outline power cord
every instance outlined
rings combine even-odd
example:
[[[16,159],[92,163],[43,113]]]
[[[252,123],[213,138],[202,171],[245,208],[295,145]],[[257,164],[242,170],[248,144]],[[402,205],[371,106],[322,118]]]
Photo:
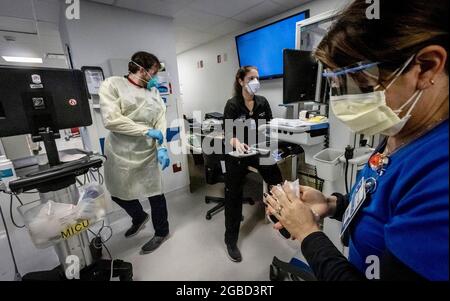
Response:
[[[102,173],[100,172],[100,168],[92,168],[91,167],[90,172],[92,176],[95,180],[96,181],[100,184],[102,185],[104,182],[104,177]],[[97,180],[94,175],[93,173],[97,173],[98,181]]]
[[[345,155],[344,155],[346,160],[345,175],[345,183],[346,193],[349,194],[350,189],[348,183],[348,176],[349,164],[349,160],[353,159],[354,155],[354,148],[350,146],[347,146],[345,150]]]
[[[23,203],[17,195],[17,194],[10,193],[10,214],[11,220],[12,222],[15,227],[21,229],[25,227],[25,225],[21,226],[18,226],[18,225],[15,221],[12,208],[13,208],[13,197],[14,195],[19,202],[21,206],[25,205]]]
[[[111,239],[113,235],[113,231],[111,227],[105,225],[105,221],[103,219],[102,225],[98,232],[96,233],[89,229],[88,230],[93,236],[94,234],[93,244],[92,244],[95,249],[100,250],[102,249],[102,246],[106,250],[111,261],[110,276],[110,280],[112,280],[113,276],[113,267],[114,261],[110,251],[106,245],[107,242]],[[108,238],[103,240],[102,235],[101,235],[104,229],[108,229],[110,230],[110,234]]]
[[[78,188],[84,185],[83,184],[78,178],[76,178],[76,182],[80,185],[79,186]]]
[[[13,206],[14,196],[20,204],[22,207],[24,204],[17,194],[2,189],[0,191],[6,194],[10,195],[10,200],[9,211],[12,223],[15,227],[21,229],[25,227],[25,225],[21,226],[18,225],[15,220],[13,212]],[[27,194],[33,194],[37,192],[35,192],[30,192]]]
[[[98,182],[95,176],[92,171],[91,169],[89,172],[91,177],[93,178],[95,182]]]
[[[5,220],[3,212],[1,205],[0,206],[0,213],[3,225],[5,230],[8,243],[10,251],[13,261],[13,263],[15,271],[15,280],[21,280],[21,276],[18,270],[17,264],[12,246],[11,240],[9,234],[9,233]]]
[[[100,244],[96,244],[97,242],[96,240],[94,244],[93,244],[96,249],[101,249],[103,246],[106,249],[111,260],[112,258],[111,254],[109,250],[106,246],[105,244],[111,239],[113,235],[113,231],[111,227],[105,225],[105,221],[103,219],[102,225],[98,232],[96,233],[89,229],[88,230],[93,236],[94,234],[94,238],[98,238],[100,242]],[[110,233],[107,239],[103,239],[102,237],[102,233],[104,229],[108,229],[110,232]]]

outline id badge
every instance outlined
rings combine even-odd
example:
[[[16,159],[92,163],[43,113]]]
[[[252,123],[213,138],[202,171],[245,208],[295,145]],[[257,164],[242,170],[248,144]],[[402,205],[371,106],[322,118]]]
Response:
[[[364,177],[363,177],[354,190],[351,196],[349,205],[344,214],[342,227],[341,232],[341,238],[343,238],[345,233],[348,229],[349,226],[354,219],[356,215],[367,198],[366,191],[366,181]]]

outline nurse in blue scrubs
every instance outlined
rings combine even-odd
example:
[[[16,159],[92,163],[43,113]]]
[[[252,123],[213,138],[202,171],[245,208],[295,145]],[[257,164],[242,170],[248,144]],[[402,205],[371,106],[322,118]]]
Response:
[[[266,197],[269,212],[281,220],[276,229],[286,228],[301,244],[302,251],[318,280],[418,280],[449,281],[449,133],[449,84],[448,65],[449,43],[447,26],[449,1],[407,0],[380,0],[382,18],[375,20],[367,19],[366,12],[368,5],[365,0],[356,0],[344,11],[317,48],[315,55],[326,67],[324,74],[331,86],[330,107],[338,118],[355,132],[370,135],[382,134],[385,139],[376,150],[349,195],[334,194],[329,197],[309,187],[301,187],[299,199],[287,185],[273,189]],[[345,258],[318,226],[318,218],[330,217],[342,221],[342,239],[349,247],[349,259]]]

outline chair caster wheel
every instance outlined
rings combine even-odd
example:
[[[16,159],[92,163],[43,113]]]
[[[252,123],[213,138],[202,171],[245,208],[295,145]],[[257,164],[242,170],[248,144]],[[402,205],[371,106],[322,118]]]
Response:
[[[208,200],[205,200],[206,205],[207,204],[208,204],[212,203]]]
[[[212,216],[210,215],[206,215],[206,219],[209,220],[213,219],[212,218]]]

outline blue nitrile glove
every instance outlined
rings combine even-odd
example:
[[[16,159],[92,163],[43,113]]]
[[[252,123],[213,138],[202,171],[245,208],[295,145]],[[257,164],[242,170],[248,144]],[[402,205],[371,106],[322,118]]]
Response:
[[[161,131],[160,130],[150,129],[147,133],[146,135],[151,138],[155,139],[158,143],[160,145],[164,144],[163,143],[163,135]]]
[[[159,150],[158,148],[157,158],[158,156],[158,161],[162,166],[162,170],[165,170],[168,166],[169,168],[170,162],[170,158],[169,160],[168,152],[166,148],[160,148]]]

